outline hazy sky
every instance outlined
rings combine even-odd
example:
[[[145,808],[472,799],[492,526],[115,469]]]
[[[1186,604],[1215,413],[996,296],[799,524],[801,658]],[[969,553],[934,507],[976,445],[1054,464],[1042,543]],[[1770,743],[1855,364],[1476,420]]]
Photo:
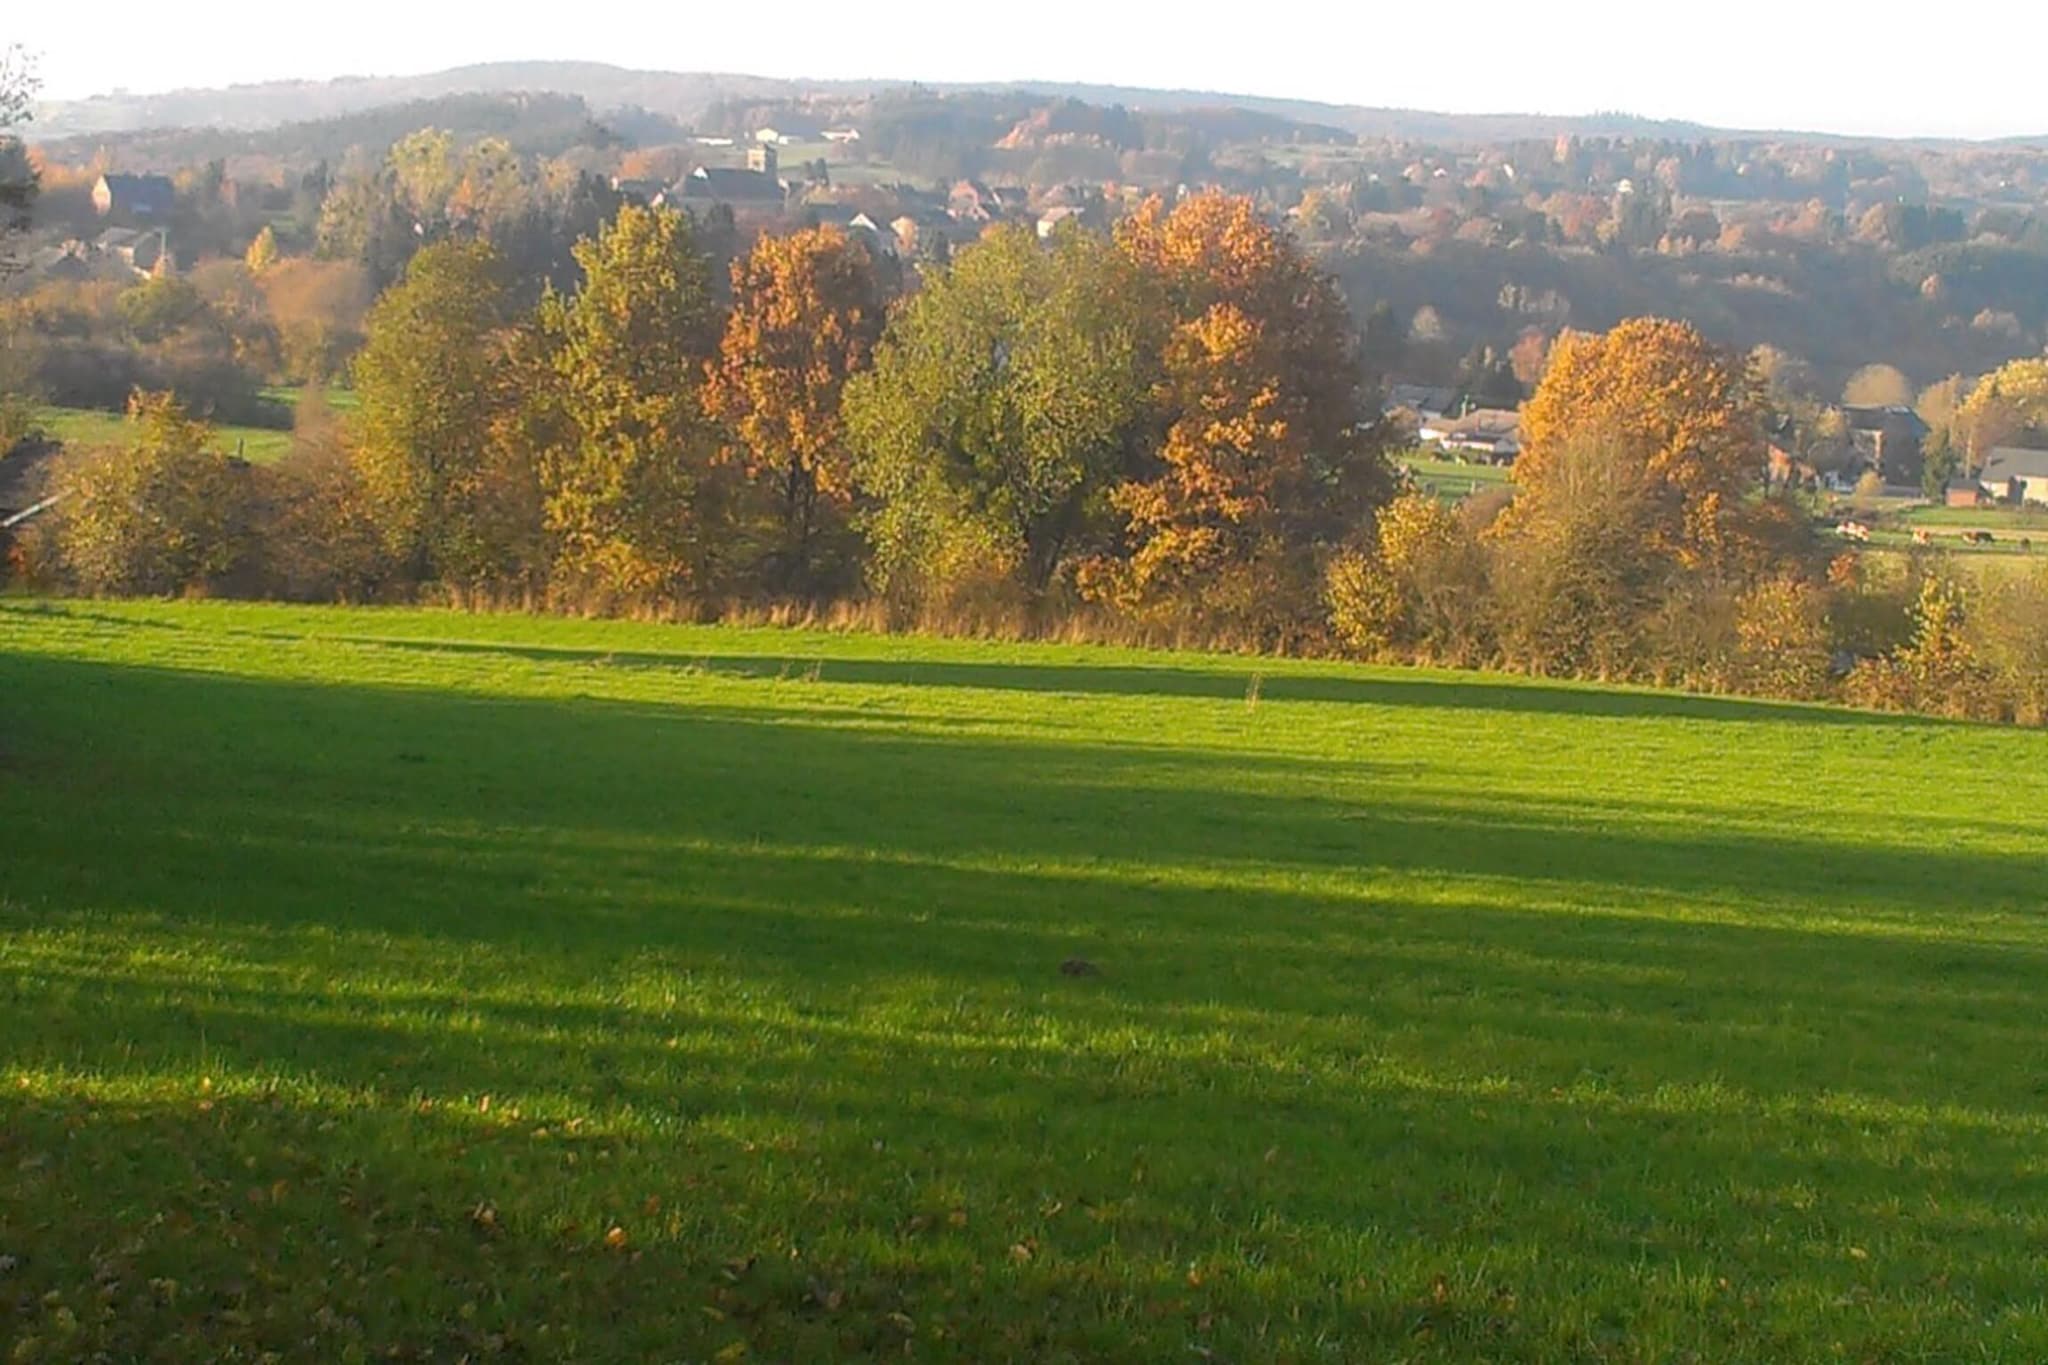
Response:
[[[71,98],[122,87],[143,91],[282,78],[421,73],[477,61],[570,57],[653,69],[737,71],[763,75],[953,80],[1038,79],[1213,90],[1431,110],[1574,114],[1608,109],[1741,128],[1791,128],[1864,134],[1986,136],[2048,134],[2048,3],[1897,3],[1893,0],[1719,0],[1704,4],[1480,0],[1326,3],[1322,0],[1168,4],[1065,0],[708,3],[476,4],[446,0],[305,5],[302,28],[291,0],[251,4],[101,0],[85,8],[21,0],[0,23],[0,43],[17,39],[39,54],[47,97]]]

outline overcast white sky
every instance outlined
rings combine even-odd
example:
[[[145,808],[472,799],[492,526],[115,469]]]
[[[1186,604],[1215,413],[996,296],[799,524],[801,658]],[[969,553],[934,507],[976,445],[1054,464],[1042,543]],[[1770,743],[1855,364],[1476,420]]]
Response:
[[[1388,3],[1060,0],[714,3],[473,4],[463,0],[356,0],[348,5],[97,0],[89,6],[10,1],[0,35],[38,52],[48,98],[73,98],[125,86],[137,92],[293,77],[412,74],[494,59],[577,58],[653,69],[963,81],[1034,79],[1198,89],[1446,111],[1575,114],[1607,109],[1740,128],[1786,128],[1876,135],[2001,136],[2048,133],[2048,0],[1902,4],[1894,0],[1718,0],[1702,4],[1621,3],[1616,0],[1405,0]]]

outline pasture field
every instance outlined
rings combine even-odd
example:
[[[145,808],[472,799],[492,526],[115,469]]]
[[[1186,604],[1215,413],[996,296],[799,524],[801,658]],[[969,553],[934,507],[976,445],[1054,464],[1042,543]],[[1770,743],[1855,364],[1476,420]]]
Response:
[[[1512,487],[1512,469],[1507,466],[1496,466],[1479,463],[1464,463],[1448,458],[1402,455],[1395,462],[1407,468],[1417,486],[1447,501],[1460,501],[1477,493]]]
[[[132,438],[125,414],[92,409],[45,406],[37,412],[37,423],[49,437],[68,446],[120,445]],[[228,425],[215,425],[216,447],[229,454],[239,454],[254,463],[272,463],[282,458],[290,449],[293,432],[286,430]]]
[[[1923,506],[1905,513],[1903,518],[1911,524],[1928,528],[1962,528],[1991,530],[1995,533],[2048,534],[2048,508],[2003,506],[1977,509],[1940,506]]]
[[[11,1359],[299,1360],[2040,1361],[2048,1354],[2048,735],[1857,713],[1451,674],[1075,648],[368,610],[0,599],[0,1336]]]

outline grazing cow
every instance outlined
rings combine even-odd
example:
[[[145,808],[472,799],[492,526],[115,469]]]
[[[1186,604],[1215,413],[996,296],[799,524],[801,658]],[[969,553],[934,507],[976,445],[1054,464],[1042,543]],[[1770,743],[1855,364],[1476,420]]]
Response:
[[[1913,538],[1915,544],[1921,546],[1927,546],[1932,544],[1932,535],[1925,529],[1914,529]]]
[[[1872,534],[1869,527],[1859,522],[1849,521],[1838,526],[1837,532],[1843,538],[1860,542],[1868,542]]]
[[[1963,538],[1966,542],[1976,545],[1988,545],[1995,542],[1995,537],[1992,532],[1981,530],[1972,530],[1964,533]]]

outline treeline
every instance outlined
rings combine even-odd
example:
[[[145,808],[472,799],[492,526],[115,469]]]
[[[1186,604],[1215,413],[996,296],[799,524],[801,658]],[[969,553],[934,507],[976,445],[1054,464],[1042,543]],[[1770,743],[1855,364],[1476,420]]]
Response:
[[[1345,309],[1332,283],[1247,200],[1212,194],[1142,207],[1108,235],[999,228],[897,300],[863,246],[829,227],[760,240],[719,289],[687,217],[629,206],[574,250],[581,283],[527,305],[490,244],[449,238],[421,250],[367,314],[350,418],[307,414],[296,453],[268,470],[226,461],[172,397],[140,396],[128,447],[60,456],[49,489],[61,499],[20,552],[22,569],[45,584],[98,593],[208,592],[351,601],[447,599],[561,609],[721,615],[737,608],[865,606],[888,623],[1025,631],[1074,628],[1122,638],[1433,661],[2038,721],[2048,718],[2048,579],[1981,588],[1917,559],[1828,561],[1802,503],[1763,488],[1765,399],[1753,366],[1680,323],[1631,322],[1602,337],[1567,333],[1553,349],[1526,420],[1514,495],[1447,508],[1399,485]]]
[[[2048,568],[1970,573],[1938,554],[1824,554],[1798,497],[1757,489],[1766,394],[1750,363],[1710,346],[1686,324],[1635,320],[1603,336],[1567,334],[1557,346],[1525,415],[1513,497],[1480,497],[1455,508],[1409,491],[1379,513],[1368,543],[1337,556],[1327,577],[1331,627],[1341,645],[1366,658],[1481,666],[1802,700],[1827,700],[1976,719],[2048,724]],[[1987,383],[2004,421],[2022,421],[2029,394]],[[2031,397],[2034,417],[2048,416],[2048,395]]]
[[[688,217],[631,206],[575,249],[581,284],[524,307],[500,253],[482,241],[448,239],[426,247],[369,312],[352,374],[358,411],[275,471],[245,470],[234,552],[76,556],[67,547],[97,519],[128,516],[79,478],[111,460],[198,461],[205,441],[171,399],[143,399],[134,449],[62,460],[44,570],[89,591],[250,591],[351,599],[400,598],[430,587],[469,597],[613,608],[774,600],[818,603],[868,591],[902,617],[970,613],[1038,617],[1076,608],[1140,624],[1277,646],[1321,635],[1320,566],[1392,491],[1342,304],[1329,282],[1248,202],[1213,194],[1133,214],[1111,238],[1070,231],[1043,245],[1028,228],[999,229],[891,308],[883,272],[861,244],[830,228],[766,238],[732,267],[724,304]]]

